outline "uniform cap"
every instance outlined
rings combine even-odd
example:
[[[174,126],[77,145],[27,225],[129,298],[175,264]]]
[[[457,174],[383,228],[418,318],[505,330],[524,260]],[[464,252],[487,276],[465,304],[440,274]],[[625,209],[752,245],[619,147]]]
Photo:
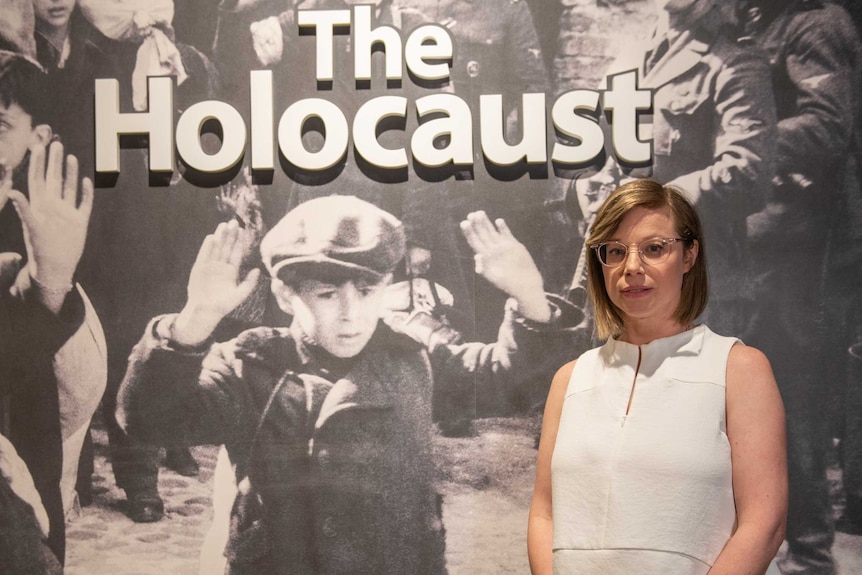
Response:
[[[262,259],[271,276],[287,282],[296,277],[347,279],[364,277],[376,282],[392,271],[405,255],[405,236],[401,222],[397,218],[369,203],[352,196],[333,195],[310,200],[291,210],[264,238],[261,244]]]

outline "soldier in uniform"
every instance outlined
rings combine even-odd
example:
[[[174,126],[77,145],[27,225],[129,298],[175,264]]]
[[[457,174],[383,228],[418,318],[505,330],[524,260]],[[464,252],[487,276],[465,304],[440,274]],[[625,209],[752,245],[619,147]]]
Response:
[[[554,65],[564,9],[562,0],[526,0],[530,10],[539,40],[546,68],[551,76],[554,72]]]
[[[835,215],[846,210],[845,178],[858,105],[860,43],[849,14],[837,4],[820,0],[797,0],[790,2],[750,2],[745,5],[750,34],[769,56],[778,116],[776,174],[767,206],[749,219],[749,234],[757,274],[757,309],[750,341],[771,356],[786,408],[788,429],[790,499],[787,529],[788,552],[779,565],[785,574],[832,575],[836,569],[831,553],[833,526],[826,473],[829,440],[827,429],[829,383],[826,372],[830,341],[824,319],[826,260],[832,242],[834,264],[851,254],[853,245],[837,238]]]
[[[503,107],[510,115],[519,104],[521,94],[549,91],[549,77],[543,66],[542,50],[528,4],[522,0],[408,0],[411,4],[421,8],[432,20],[447,27],[455,39],[455,55],[451,73],[452,84],[455,94],[467,101],[473,110],[478,110],[479,96],[483,94],[502,94],[509,105]]]
[[[461,325],[467,336],[491,341],[495,336],[501,302],[495,291],[480,280],[474,280],[468,248],[456,232],[455,226],[467,213],[479,209],[506,220],[538,261],[543,241],[537,222],[541,221],[541,207],[548,181],[543,176],[533,180],[523,173],[489,173],[478,140],[480,95],[502,94],[506,126],[505,133],[509,142],[520,141],[518,111],[523,93],[549,93],[550,83],[538,37],[528,4],[523,0],[404,0],[407,4],[420,10],[434,22],[446,26],[453,38],[455,46],[449,88],[469,105],[473,117],[474,151],[473,169],[459,172],[445,184],[448,217],[440,221],[435,234],[436,245],[447,244],[440,254],[454,253],[461,254],[453,261],[432,261],[432,274],[455,295],[455,303],[469,319],[469,325]],[[501,179],[518,181],[501,184]]]
[[[640,89],[653,89],[653,111],[651,123],[642,118],[641,139],[646,140],[651,127],[653,147],[653,165],[615,176],[652,177],[683,189],[695,203],[702,217],[706,235],[717,248],[710,252],[709,270],[711,289],[708,322],[719,334],[743,334],[751,304],[745,295],[747,250],[745,236],[746,217],[761,208],[765,202],[773,173],[775,112],[767,62],[763,54],[749,43],[736,42],[734,7],[718,0],[671,2],[659,1],[659,19],[651,39],[629,45],[611,66],[607,76],[630,70],[637,70]],[[595,191],[614,189],[607,180],[609,170],[605,169],[595,178],[576,182],[582,205],[599,205],[605,197],[596,197]]]

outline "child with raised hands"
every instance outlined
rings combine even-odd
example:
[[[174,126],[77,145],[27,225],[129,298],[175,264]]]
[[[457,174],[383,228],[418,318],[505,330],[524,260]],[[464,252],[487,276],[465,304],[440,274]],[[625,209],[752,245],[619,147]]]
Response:
[[[154,318],[134,351],[121,392],[120,416],[130,434],[150,442],[224,443],[236,470],[238,493],[232,513],[230,538],[226,552],[231,573],[315,573],[446,574],[440,493],[435,489],[432,456],[432,393],[446,391],[474,404],[478,414],[543,354],[542,336],[559,314],[542,291],[542,279],[530,255],[500,219],[492,223],[482,211],[470,215],[461,228],[476,255],[477,272],[511,297],[496,344],[422,344],[384,323],[387,287],[405,254],[405,236],[400,220],[368,203],[349,196],[327,196],[301,204],[286,215],[264,238],[260,249],[277,303],[285,313],[285,327],[252,329],[225,343],[211,341],[219,322],[253,290],[258,272],[240,274],[242,246],[236,222],[222,224],[204,243],[191,272],[187,305],[177,314]]]

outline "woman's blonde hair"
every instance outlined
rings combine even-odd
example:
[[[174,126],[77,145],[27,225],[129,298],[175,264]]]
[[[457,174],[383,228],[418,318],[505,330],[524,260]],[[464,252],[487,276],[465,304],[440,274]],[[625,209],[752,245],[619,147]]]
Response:
[[[605,287],[602,266],[594,249],[599,244],[611,240],[627,213],[634,208],[639,207],[655,210],[670,208],[678,237],[683,238],[685,249],[691,249],[696,239],[699,245],[698,255],[691,269],[684,275],[679,303],[673,318],[683,325],[689,324],[704,311],[708,298],[707,260],[700,219],[694,207],[681,190],[646,179],[638,179],[624,184],[612,192],[599,210],[591,227],[587,242],[590,251],[587,268],[590,300],[594,309],[596,329],[599,337],[603,339],[620,334],[624,323],[619,309],[612,303]]]

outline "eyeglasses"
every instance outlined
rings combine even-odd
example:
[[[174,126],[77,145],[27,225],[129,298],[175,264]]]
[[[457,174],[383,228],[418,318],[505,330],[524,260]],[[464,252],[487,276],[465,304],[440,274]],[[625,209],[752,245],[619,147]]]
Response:
[[[647,265],[656,265],[666,261],[672,249],[673,243],[679,241],[688,241],[683,238],[652,238],[630,246],[636,246],[642,262]],[[608,267],[616,267],[626,262],[629,252],[629,246],[617,241],[611,241],[599,244],[593,247],[601,264]]]

